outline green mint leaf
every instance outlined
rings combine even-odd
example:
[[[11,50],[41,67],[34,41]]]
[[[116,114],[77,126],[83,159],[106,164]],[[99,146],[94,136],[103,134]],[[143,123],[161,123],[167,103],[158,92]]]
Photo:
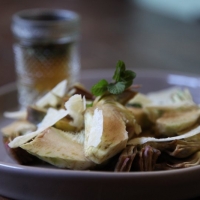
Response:
[[[118,82],[116,83],[110,83],[107,88],[108,88],[108,91],[112,94],[118,94],[122,93],[125,89],[126,85],[125,84],[127,83],[123,82]]]
[[[130,87],[132,85],[133,81],[134,80],[130,80],[130,81],[123,82],[125,83],[125,89]]]
[[[122,79],[127,81],[132,80],[136,77],[136,73],[130,70],[126,70],[122,75]]]
[[[126,67],[124,62],[120,60],[117,62],[116,69],[112,78],[113,78],[114,82],[109,84],[108,83],[105,79],[102,80],[92,87],[91,91],[94,96],[98,96],[102,95],[107,92],[108,92],[112,94],[119,94],[124,92],[124,90],[131,86],[133,82],[133,80],[136,76],[136,73],[130,70],[126,70]]]
[[[101,95],[107,91],[108,82],[104,79],[101,80],[91,88],[91,90],[92,94],[96,96],[100,96]]]
[[[136,73],[130,70],[126,70],[121,77],[121,80],[119,81],[125,82],[126,88],[130,87],[133,83],[133,79],[136,77]]]
[[[114,78],[112,79],[116,81],[116,82],[120,81],[120,79],[122,75],[125,71],[125,63],[123,61],[119,60],[117,63],[115,72],[112,78]]]

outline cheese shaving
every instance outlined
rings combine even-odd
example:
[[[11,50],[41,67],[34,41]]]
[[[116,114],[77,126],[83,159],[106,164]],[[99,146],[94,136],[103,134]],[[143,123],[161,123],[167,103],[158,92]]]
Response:
[[[128,143],[128,145],[134,145],[143,144],[147,142],[164,142],[176,140],[179,140],[191,137],[196,135],[200,133],[200,126],[199,126],[194,129],[184,134],[178,136],[163,138],[146,137],[142,137],[131,139]]]
[[[47,114],[41,123],[36,131],[29,133],[26,134],[22,136],[19,136],[17,137],[8,144],[10,148],[14,148],[18,147],[23,144],[27,142],[35,137],[40,133],[51,126],[52,126],[58,121],[64,117],[68,114],[68,111],[64,110],[65,109],[57,110],[50,108],[47,113]]]
[[[46,106],[51,106],[55,107],[59,102],[61,97],[62,98],[65,95],[67,87],[67,80],[64,80],[57,85],[50,91],[35,103],[36,106],[43,108]]]
[[[95,126],[91,126],[90,132],[88,134],[88,146],[92,146],[96,147],[100,144],[102,135],[103,133],[103,113],[101,109],[100,111],[97,107],[94,111],[94,114],[91,120],[91,123],[92,125],[95,124]]]
[[[52,89],[52,93],[55,95],[59,97],[63,97],[66,93],[67,87],[67,80],[64,80],[58,84]]]
[[[4,115],[6,118],[15,119],[23,120],[26,119],[27,115],[27,111],[25,110],[18,110],[20,111],[8,112],[4,112]]]
[[[51,126],[53,126],[56,122],[60,120],[66,116],[69,115],[73,118],[73,122],[72,123],[74,126],[81,127],[83,126],[84,120],[83,113],[86,107],[84,98],[82,99],[81,95],[75,95],[71,97],[70,98],[66,103],[65,106],[67,110],[62,109],[58,110],[57,110],[53,108],[49,108],[46,115],[42,121],[38,126],[38,128],[36,131],[29,133],[25,135],[16,137],[15,139],[8,144],[10,148],[14,148],[18,147],[23,144],[27,142],[35,137],[40,133]]]
[[[86,108],[86,104],[85,97],[82,98],[81,95],[75,94],[77,95],[73,95],[65,104],[65,107],[68,111],[70,116],[74,119],[72,120],[74,121],[70,122],[70,125],[80,128],[83,127],[84,122],[84,118],[83,113],[84,112]]]

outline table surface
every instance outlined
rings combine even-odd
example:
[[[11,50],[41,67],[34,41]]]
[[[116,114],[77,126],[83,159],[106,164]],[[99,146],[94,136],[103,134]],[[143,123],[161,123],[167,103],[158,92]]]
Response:
[[[141,9],[135,6],[134,1],[126,0],[122,1],[116,0],[99,0],[95,1],[85,0],[58,0],[60,1],[46,0],[41,1],[37,0],[33,1],[20,0],[16,1],[10,0],[1,2],[0,11],[0,21],[1,25],[0,36],[0,61],[1,65],[0,70],[0,86],[10,83],[15,81],[14,61],[12,47],[14,41],[12,35],[10,28],[11,22],[11,16],[16,12],[20,10],[34,8],[59,8],[72,10],[77,12],[81,15],[82,27],[80,45],[81,65],[83,70],[86,69],[98,68],[103,70],[107,68],[114,68],[116,63],[119,59],[124,61],[128,68],[160,69],[196,73],[200,74],[200,27],[198,20],[193,22],[185,22],[180,20],[165,16]],[[0,197],[0,200],[6,200],[6,198]]]
[[[8,200],[8,198],[2,197],[0,195],[0,200]]]

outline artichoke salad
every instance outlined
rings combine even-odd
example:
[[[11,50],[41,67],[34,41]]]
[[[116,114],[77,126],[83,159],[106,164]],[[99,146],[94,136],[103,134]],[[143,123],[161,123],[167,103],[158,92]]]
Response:
[[[132,70],[126,70],[124,62],[118,61],[115,72],[113,76],[113,82],[108,83],[104,78],[92,87],[91,92],[78,83],[68,88],[66,79],[32,105],[28,106],[26,110],[15,112],[4,112],[5,117],[13,118],[14,122],[2,129],[3,139],[4,144],[9,153],[21,164],[33,164],[37,162],[44,162],[60,168],[82,170],[100,170],[120,172],[139,171],[147,171],[177,169],[200,165],[200,111],[199,107],[193,100],[189,90],[175,87],[147,94],[143,94],[139,92],[140,86],[132,84],[136,75]]]

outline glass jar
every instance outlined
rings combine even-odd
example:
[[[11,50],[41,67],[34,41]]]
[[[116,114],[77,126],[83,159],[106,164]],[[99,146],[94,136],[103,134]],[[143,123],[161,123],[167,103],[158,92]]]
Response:
[[[42,95],[53,88],[57,84],[66,78],[69,85],[77,81],[79,76],[80,66],[78,48],[78,44],[80,32],[80,17],[74,12],[66,10],[52,9],[54,10],[46,9],[34,9],[32,10],[25,10],[15,14],[13,17],[12,30],[17,42],[14,45],[15,63],[15,67],[17,78],[17,83],[19,98],[19,104],[23,107],[34,103],[34,101]]]

